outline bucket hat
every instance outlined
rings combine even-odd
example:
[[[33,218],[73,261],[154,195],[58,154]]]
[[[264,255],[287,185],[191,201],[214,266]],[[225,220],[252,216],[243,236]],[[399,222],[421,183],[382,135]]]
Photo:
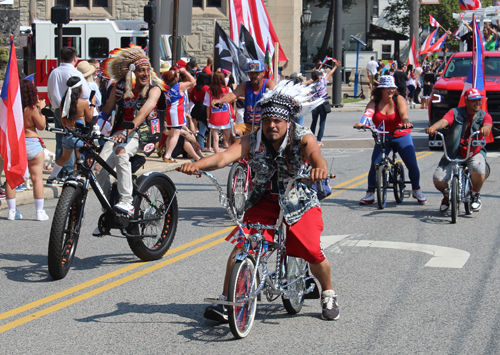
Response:
[[[384,75],[380,76],[380,83],[378,86],[378,88],[397,88],[396,83],[395,85],[394,77],[390,75]]]

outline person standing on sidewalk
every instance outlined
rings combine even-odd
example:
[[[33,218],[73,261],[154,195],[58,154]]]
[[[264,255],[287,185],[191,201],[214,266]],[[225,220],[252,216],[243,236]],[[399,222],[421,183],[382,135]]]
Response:
[[[46,123],[45,116],[40,113],[41,109],[46,108],[45,100],[41,100],[37,101],[37,90],[31,81],[25,80],[20,80],[20,87],[21,97],[23,112],[24,128],[28,163],[28,167],[33,185],[33,193],[36,212],[36,220],[43,221],[50,219],[44,210],[43,162],[44,163],[43,143],[35,130],[44,130]],[[7,220],[18,220],[24,218],[16,207],[16,190],[11,188],[6,182],[6,201],[9,208],[8,216]]]
[[[373,86],[374,78],[378,71],[379,63],[376,61],[374,56],[372,56],[366,66],[369,82],[368,80],[368,84],[370,92],[370,94],[374,87]]]
[[[66,84],[69,78],[73,76],[77,76],[81,78],[82,82],[82,98],[88,100],[90,96],[90,89],[82,73],[76,69],[76,65],[78,62],[78,54],[76,49],[72,47],[63,47],[60,54],[61,64],[50,73],[47,86],[48,91],[48,95],[52,109],[54,110],[55,122],[55,128],[63,128],[60,112],[60,107],[61,101],[68,88]],[[74,157],[73,154],[58,175],[60,180],[74,170]],[[62,135],[56,133],[56,159],[59,159],[62,155],[63,151],[62,142]],[[58,179],[59,185],[63,185]]]

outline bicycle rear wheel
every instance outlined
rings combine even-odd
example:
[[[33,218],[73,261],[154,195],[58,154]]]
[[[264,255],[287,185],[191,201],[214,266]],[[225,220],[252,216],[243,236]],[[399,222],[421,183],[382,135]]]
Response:
[[[384,209],[386,205],[387,199],[388,178],[388,174],[387,167],[384,165],[379,165],[377,172],[377,179],[376,183],[377,191],[377,200],[379,209]]]
[[[300,312],[303,305],[305,285],[304,279],[298,279],[302,276],[306,277],[308,268],[306,261],[300,258],[292,257],[286,257],[285,266],[285,274],[283,279],[283,283],[286,284],[296,281],[286,289],[287,296],[283,295],[282,296],[283,305],[289,314],[296,314]]]
[[[399,162],[392,166],[393,170],[393,186],[395,199],[397,203],[402,203],[404,199],[405,181],[405,174],[404,169],[402,163]]]
[[[470,180],[470,176],[468,172],[463,174],[463,179],[463,183],[462,183],[464,195],[464,207],[466,215],[468,215],[472,214],[472,210],[471,206],[472,200],[471,202],[472,194],[472,188]]]
[[[230,329],[235,338],[240,339],[246,337],[249,333],[252,327],[255,317],[257,305],[257,297],[248,298],[249,293],[257,288],[257,280],[254,281],[253,290],[251,288],[255,266],[253,259],[247,258],[244,260],[240,260],[236,261],[231,274],[229,285],[228,302],[243,302],[243,306],[228,306],[228,314]]]
[[[456,223],[458,214],[459,204],[459,185],[458,178],[457,176],[453,176],[452,182],[451,201],[451,209],[452,223]]]
[[[246,172],[247,167],[243,164],[238,162],[234,162],[232,166],[229,173],[228,177],[227,188],[227,194],[229,203],[234,215],[237,220],[241,222],[243,218],[245,210],[244,210],[247,197],[247,191],[245,191],[246,183]]]

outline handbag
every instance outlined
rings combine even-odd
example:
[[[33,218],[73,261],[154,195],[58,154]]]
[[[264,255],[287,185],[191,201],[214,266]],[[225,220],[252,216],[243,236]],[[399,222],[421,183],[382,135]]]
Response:
[[[331,106],[329,100],[327,100],[323,102],[322,105],[325,112],[327,114],[331,112]]]

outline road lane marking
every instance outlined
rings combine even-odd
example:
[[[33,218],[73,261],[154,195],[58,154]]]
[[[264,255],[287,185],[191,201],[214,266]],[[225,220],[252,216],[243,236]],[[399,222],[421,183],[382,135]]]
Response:
[[[459,249],[434,245],[400,242],[349,239],[353,235],[336,235],[332,236],[321,236],[321,243],[324,249],[328,251],[335,251],[339,246],[362,247],[370,247],[422,252],[433,256],[424,266],[427,267],[450,268],[462,268],[468,260],[470,256],[470,253]]]
[[[0,320],[2,320],[45,304],[69,295],[102,282],[146,264],[149,262],[146,262],[139,261],[135,263],[106,274],[70,288],[19,307],[9,311],[0,314]],[[223,233],[231,231],[235,227],[233,226],[214,233],[213,233],[177,247],[171,249],[166,253],[164,257],[178,252],[210,239],[218,236]]]

